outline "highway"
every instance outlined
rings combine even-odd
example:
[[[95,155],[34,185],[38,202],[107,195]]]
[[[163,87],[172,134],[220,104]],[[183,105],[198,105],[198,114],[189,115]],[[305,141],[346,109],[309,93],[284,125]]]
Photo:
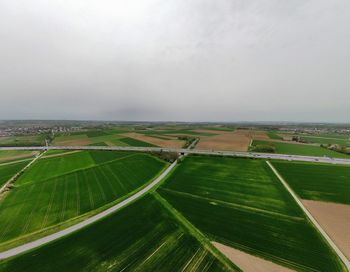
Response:
[[[163,148],[157,147],[130,147],[108,146],[40,146],[38,147],[0,147],[0,150],[68,150],[98,150],[121,151],[150,152],[171,152],[180,153],[184,155],[192,154],[225,156],[238,157],[269,159],[283,160],[294,161],[317,162],[337,164],[345,164],[350,165],[350,159],[346,159],[326,157],[305,156],[270,153],[242,152],[210,150],[188,149]]]

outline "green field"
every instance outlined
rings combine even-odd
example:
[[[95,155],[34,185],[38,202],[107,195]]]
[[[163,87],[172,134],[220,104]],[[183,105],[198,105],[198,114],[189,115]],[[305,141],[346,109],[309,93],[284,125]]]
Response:
[[[124,143],[129,146],[142,147],[155,147],[157,146],[146,142],[131,138],[122,138],[118,140],[123,143]]]
[[[27,161],[25,162],[12,163],[10,164],[4,165],[0,165],[0,187],[4,185],[7,181],[22,169],[30,162]]]
[[[276,151],[275,152],[279,154],[297,155],[310,156],[318,156],[320,157],[324,156],[338,158],[350,158],[350,156],[345,154],[323,148],[319,146],[310,145],[302,144],[284,143],[280,142],[270,142],[266,141],[254,140],[252,144],[252,146],[263,145],[269,145],[274,146]]]
[[[39,231],[44,232],[50,227],[93,211],[121,198],[149,182],[164,169],[166,163],[150,155],[141,153],[101,151],[81,152],[54,157],[41,159],[34,163],[17,181],[14,187],[5,199],[0,202],[0,243],[8,242]]]
[[[340,165],[306,163],[302,162],[288,162],[276,161],[272,163],[277,170],[282,175],[292,188],[300,197],[304,199],[326,201],[345,204],[350,204],[350,166]]]
[[[266,133],[270,139],[281,140],[283,140],[283,137],[279,136],[278,133],[279,132],[274,131],[270,131]]]
[[[3,162],[8,162],[12,161],[28,159],[33,157],[33,151],[14,150],[1,150],[0,153],[0,164],[5,163]]]
[[[139,140],[127,137],[125,135],[115,134],[110,134],[103,131],[91,131],[91,132],[83,134],[65,135],[56,137],[53,143],[55,145],[66,144],[67,141],[72,141],[87,140],[92,143],[87,145],[94,146],[106,146],[110,145],[121,146],[125,146],[148,147],[155,147],[155,145]]]
[[[333,137],[327,135],[325,136],[313,136],[303,135],[299,135],[301,138],[309,142],[317,143],[322,144],[337,144],[343,146],[350,146],[350,142],[349,138]]]
[[[158,190],[159,194],[164,198],[188,220],[210,239],[292,268],[301,271],[345,271],[342,263],[309,221],[275,175],[264,161],[260,160],[192,156],[187,158],[179,165],[175,171]]]
[[[27,136],[14,136],[4,137],[0,137],[0,146],[40,146],[45,144],[45,135],[31,135]]]
[[[201,132],[195,131],[191,129],[179,129],[161,130],[156,129],[154,130],[139,130],[135,131],[135,132],[146,135],[170,135],[174,134],[189,135],[208,136],[214,136],[218,134],[213,131],[213,133],[205,132]]]
[[[67,237],[49,244],[41,248],[4,262],[0,263],[0,271],[4,272],[43,271],[95,271],[194,271],[227,271],[222,264],[176,221],[174,217],[166,211],[153,196],[149,195],[120,211]]]
[[[217,131],[228,131],[232,132],[236,129],[235,128],[229,127],[220,127],[216,126],[218,127],[199,127],[198,129],[210,130]]]

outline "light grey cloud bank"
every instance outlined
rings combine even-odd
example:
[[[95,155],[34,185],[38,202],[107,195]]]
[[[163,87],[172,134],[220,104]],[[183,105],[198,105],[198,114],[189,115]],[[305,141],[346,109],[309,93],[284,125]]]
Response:
[[[144,120],[221,121],[283,120],[288,121],[327,121],[350,122],[350,0],[299,0],[293,1],[265,0],[130,0],[126,1],[116,0],[51,0],[1,0],[0,8],[0,119],[79,119]]]

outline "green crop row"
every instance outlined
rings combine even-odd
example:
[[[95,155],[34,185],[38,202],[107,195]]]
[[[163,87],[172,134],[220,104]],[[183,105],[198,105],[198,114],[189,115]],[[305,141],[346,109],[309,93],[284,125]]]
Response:
[[[142,153],[131,154],[115,152],[81,152],[52,158],[41,159],[30,168],[23,177],[19,179],[15,186],[4,200],[0,202],[0,242],[3,243],[39,231],[94,210],[123,197],[153,179],[164,167],[165,163],[154,157]]]
[[[7,181],[25,167],[25,165],[29,163],[29,161],[25,161],[25,162],[14,163],[0,166],[0,187],[4,185]]]
[[[278,171],[286,180],[292,188],[300,197],[304,199],[326,201],[345,204],[350,204],[350,166],[342,165],[321,164],[298,162],[287,162],[277,161],[272,163]]]
[[[310,156],[321,156],[319,157],[325,156],[337,158],[350,158],[350,156],[345,154],[344,154],[315,145],[300,144],[294,143],[272,142],[256,140],[254,140],[252,144],[253,146],[262,145],[270,145],[274,147],[275,148],[275,152],[281,154],[297,155]]]
[[[118,212],[63,239],[58,240],[43,247],[15,258],[0,263],[0,271],[4,272],[41,271],[95,271],[166,271],[225,271],[223,265],[211,254],[192,236],[178,224],[175,220],[153,197],[149,195]]]
[[[188,157],[180,164],[176,170],[158,190],[163,197],[189,221],[203,233],[213,240],[300,271],[344,271],[343,265],[337,256],[313,226],[264,161],[260,160],[208,157]]]

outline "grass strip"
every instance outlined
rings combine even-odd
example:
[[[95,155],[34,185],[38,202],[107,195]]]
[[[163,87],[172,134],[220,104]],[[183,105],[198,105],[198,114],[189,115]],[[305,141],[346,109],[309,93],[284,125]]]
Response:
[[[177,211],[172,205],[163,198],[156,192],[150,193],[157,199],[168,212],[172,214],[177,221],[192,235],[202,244],[205,249],[206,249],[218,259],[225,267],[231,271],[243,271],[233,263],[217,249],[215,247],[208,239],[204,234],[203,234],[188,221],[184,218],[182,214]]]

